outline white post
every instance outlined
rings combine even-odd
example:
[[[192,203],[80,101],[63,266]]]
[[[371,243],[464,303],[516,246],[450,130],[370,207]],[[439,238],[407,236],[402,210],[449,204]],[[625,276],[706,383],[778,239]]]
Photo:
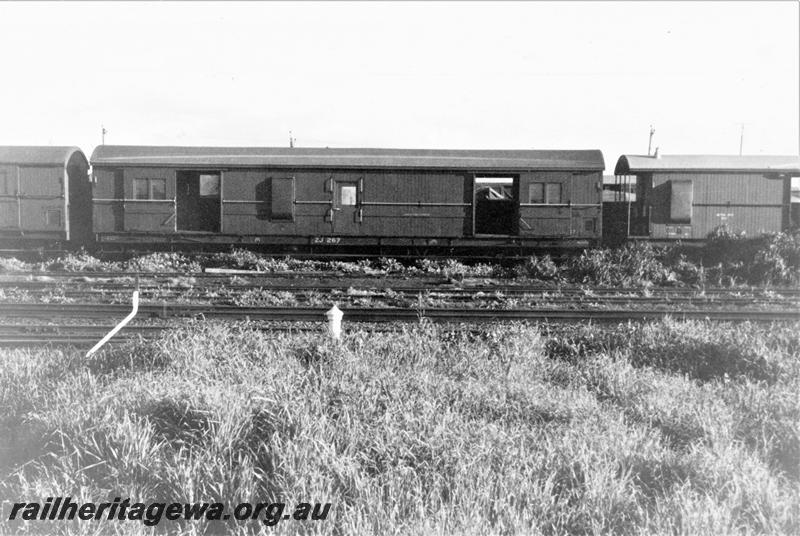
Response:
[[[133,319],[137,313],[139,302],[139,291],[137,290],[133,292],[132,312],[126,317],[93,347],[87,352],[86,357],[90,356],[98,350],[119,331]]]
[[[334,340],[339,340],[341,336],[343,312],[334,304],[332,308],[325,313],[328,324],[328,329],[331,335]]]

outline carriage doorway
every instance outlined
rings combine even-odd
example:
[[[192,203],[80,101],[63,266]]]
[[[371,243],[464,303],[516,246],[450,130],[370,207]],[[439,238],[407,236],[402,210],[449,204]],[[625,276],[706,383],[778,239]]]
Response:
[[[488,177],[476,176],[474,180],[474,195],[473,199],[474,213],[474,218],[473,222],[475,235],[516,235],[518,231],[517,227],[518,215],[518,182],[516,177]]]
[[[335,181],[334,196],[334,207],[335,215],[333,219],[333,231],[337,234],[359,234],[359,181]]]
[[[220,232],[220,208],[221,174],[217,172],[177,171],[176,178],[177,231]]]

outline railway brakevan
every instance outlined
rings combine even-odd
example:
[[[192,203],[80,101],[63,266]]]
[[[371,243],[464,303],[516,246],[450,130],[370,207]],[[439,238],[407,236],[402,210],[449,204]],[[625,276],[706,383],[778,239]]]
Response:
[[[395,252],[410,251],[468,252],[479,249],[510,253],[542,247],[576,247],[600,243],[603,157],[600,151],[485,151],[364,149],[256,148],[102,146],[93,152],[94,229],[99,244],[151,244],[260,245],[268,249]]]
[[[800,222],[792,221],[798,212],[792,210],[791,186],[793,177],[800,177],[800,156],[750,156],[682,155],[649,156],[621,155],[615,167],[617,190],[628,194],[604,205],[606,225],[604,240],[609,244],[632,238],[663,242],[703,240],[716,228],[723,227],[752,236],[795,228]]]
[[[85,245],[92,242],[91,197],[91,186],[87,173],[89,165],[84,153],[78,147],[0,146],[0,244],[17,248],[36,247],[48,244],[71,244],[77,246]]]

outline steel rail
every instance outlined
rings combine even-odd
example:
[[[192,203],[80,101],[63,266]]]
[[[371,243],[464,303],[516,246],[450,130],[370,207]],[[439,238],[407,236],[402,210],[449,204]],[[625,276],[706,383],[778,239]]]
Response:
[[[197,279],[228,280],[233,277],[259,280],[263,279],[270,280],[285,278],[293,280],[311,279],[324,280],[358,279],[388,281],[407,281],[411,278],[418,282],[436,284],[463,284],[440,274],[423,273],[419,274],[385,274],[355,273],[332,270],[328,271],[286,271],[262,272],[251,270],[232,270],[228,272],[204,272],[116,271],[8,271],[0,273],[0,277],[55,278],[110,279],[116,278],[167,279],[193,278]],[[541,291],[561,291],[568,290],[600,292],[701,292],[769,292],[791,294],[800,294],[800,287],[793,286],[785,287],[759,286],[725,287],[708,286],[696,288],[692,287],[614,287],[566,284],[555,283],[551,285],[510,283],[508,287],[516,287]],[[485,276],[465,276],[465,280],[504,280]]]
[[[521,300],[533,304],[615,305],[623,304],[661,306],[688,305],[703,306],[764,305],[786,307],[800,304],[797,297],[741,296],[710,295],[706,296],[633,296],[545,295],[515,291],[490,292],[472,291],[465,289],[439,290],[419,289],[372,289],[349,293],[335,289],[310,290],[282,287],[252,287],[265,293],[265,297],[273,293],[291,293],[290,298],[300,303],[320,299],[320,295],[326,296],[328,300],[343,303],[366,299],[394,302],[399,300],[410,301],[422,299],[461,303],[465,302],[500,303],[510,300]],[[167,299],[182,299],[206,303],[230,303],[247,296],[246,291],[251,290],[233,287],[227,288],[168,288],[148,287],[140,291],[142,301],[160,302]],[[90,300],[107,300],[112,297],[123,298],[130,293],[131,287],[93,289],[59,289],[58,296],[64,298]],[[52,296],[53,289],[24,290],[23,296],[27,299]],[[252,299],[258,301],[258,295]]]
[[[82,281],[68,281],[72,287],[89,286],[98,289],[130,290],[137,286],[135,280],[138,276],[140,289],[193,288],[258,289],[289,291],[305,290],[309,291],[344,290],[352,287],[348,280],[322,282],[323,277],[309,275],[310,282],[272,284],[277,279],[282,280],[283,276],[271,277],[267,275],[254,277],[268,282],[230,283],[231,276],[216,274],[187,274],[169,277],[162,275],[139,276],[128,274],[124,276],[93,273],[69,273],[47,274],[25,274],[26,277],[43,277],[51,280],[0,280],[0,288],[49,288],[62,283],[56,279],[71,276]],[[391,290],[395,292],[435,292],[541,294],[575,295],[589,297],[606,294],[663,295],[697,295],[701,296],[732,295],[739,297],[749,297],[754,295],[777,296],[800,296],[800,287],[747,287],[737,288],[715,287],[704,288],[640,287],[581,287],[571,286],[551,287],[539,285],[513,284],[503,284],[465,285],[438,278],[416,280],[417,286],[402,286],[410,280],[386,278],[380,281],[383,286],[360,286],[361,290]],[[92,282],[88,279],[112,279],[116,277],[124,277],[130,280],[125,282],[103,281]],[[202,279],[193,285],[180,279]],[[371,280],[374,275],[348,278]],[[168,279],[160,284],[155,281],[161,278]],[[1,274],[20,276],[24,274]],[[292,281],[298,281],[296,274]],[[399,283],[393,286],[388,283]]]
[[[643,321],[672,317],[678,319],[705,319],[719,321],[753,321],[757,322],[800,321],[800,309],[769,310],[725,309],[672,309],[668,310],[646,309],[554,309],[550,308],[502,309],[428,308],[364,308],[343,306],[344,322],[413,322],[424,318],[441,322],[539,321],[596,321],[601,322],[634,320]],[[147,304],[139,306],[139,316],[155,318],[194,317],[257,320],[261,321],[318,322],[323,320],[327,307],[244,307],[208,305],[156,305]],[[0,309],[0,317],[40,317],[105,318],[118,315],[129,312],[129,304],[4,304]]]
[[[800,295],[800,289],[792,288],[755,288],[741,289],[729,288],[698,289],[659,287],[661,288],[632,288],[622,287],[614,289],[583,287],[545,287],[533,285],[505,284],[493,284],[460,286],[455,283],[436,281],[431,285],[419,286],[388,285],[384,286],[368,285],[358,286],[363,290],[388,290],[410,292],[441,291],[454,292],[496,292],[538,294],[573,294],[590,297],[595,294],[599,294],[700,295],[752,295],[763,294],[768,296],[779,295],[793,296]],[[16,280],[0,280],[0,288],[48,289],[61,284],[68,284],[73,288],[89,287],[93,289],[130,290],[134,288],[147,289],[182,288],[269,289],[290,291],[295,290],[340,290],[352,288],[352,284],[335,282],[325,283],[314,281],[298,284],[248,283],[238,283],[222,280],[202,281],[195,284],[183,281],[145,282],[140,280],[138,286],[135,281],[104,281]],[[389,284],[393,281],[383,280]]]
[[[691,293],[681,292],[673,294],[669,292],[634,292],[602,293],[584,292],[577,290],[537,290],[513,287],[393,287],[309,285],[304,286],[288,285],[234,284],[206,285],[168,284],[164,285],[148,284],[143,285],[106,283],[93,284],[87,283],[73,283],[67,288],[49,283],[30,283],[26,282],[12,283],[0,282],[0,289],[40,292],[61,291],[66,295],[86,295],[116,292],[129,292],[137,288],[144,292],[208,292],[231,291],[235,292],[255,290],[277,292],[289,292],[297,294],[351,292],[379,294],[392,293],[405,295],[436,294],[476,296],[518,296],[539,297],[544,299],[623,300],[748,300],[756,299],[771,300],[778,298],[789,299],[800,298],[799,294],[723,292],[716,293],[700,292]]]
[[[438,281],[431,285],[413,286],[405,286],[406,281],[397,281],[402,285],[360,285],[356,287],[347,283],[310,281],[301,283],[243,283],[217,280],[192,283],[183,280],[156,282],[140,281],[137,285],[136,281],[111,281],[15,280],[0,280],[0,288],[45,289],[66,285],[73,289],[87,288],[100,290],[165,289],[197,288],[204,289],[267,289],[293,291],[324,291],[343,290],[354,288],[361,290],[408,292],[425,292],[494,293],[501,292],[508,293],[577,295],[591,297],[595,294],[609,294],[616,295],[629,294],[654,296],[675,294],[680,296],[703,295],[764,295],[768,296],[783,295],[791,296],[800,295],[800,289],[714,289],[708,290],[672,288],[637,288],[599,289],[572,287],[554,288],[529,285],[508,284],[462,285]],[[388,284],[393,281],[385,280]]]

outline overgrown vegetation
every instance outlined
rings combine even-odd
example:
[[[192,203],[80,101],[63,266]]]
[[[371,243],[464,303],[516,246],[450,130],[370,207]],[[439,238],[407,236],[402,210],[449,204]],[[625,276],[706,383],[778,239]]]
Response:
[[[800,232],[770,234],[753,239],[721,228],[710,235],[704,247],[694,248],[680,246],[655,247],[646,242],[628,243],[616,248],[591,249],[558,265],[549,256],[539,257],[533,256],[514,270],[516,274],[539,280],[565,283],[609,286],[692,285],[696,286],[775,285],[800,285]]]
[[[242,325],[203,323],[164,335],[161,339],[108,349],[89,359],[72,350],[1,350],[0,383],[0,501],[40,500],[57,494],[98,501],[124,493],[139,500],[332,502],[329,520],[311,525],[287,521],[273,528],[281,533],[316,532],[327,534],[669,534],[798,533],[800,529],[800,368],[800,325],[767,327],[667,321],[650,325],[576,326],[549,335],[526,325],[486,327],[481,333],[421,323],[398,333],[376,333],[354,329],[338,344],[321,334],[265,334]],[[27,525],[0,525],[4,531],[50,533],[60,527],[40,521]],[[95,523],[74,524],[70,529],[79,534],[100,530]],[[194,524],[180,527],[186,533],[205,527]]]
[[[205,268],[230,268],[272,273],[312,273],[325,272],[369,276],[440,276],[457,280],[468,278],[521,278],[556,284],[619,286],[679,286],[800,285],[800,232],[772,234],[751,238],[720,228],[711,235],[703,247],[655,247],[645,242],[628,243],[620,247],[591,249],[556,261],[550,255],[532,256],[514,266],[464,263],[453,259],[421,259],[405,264],[393,259],[384,258],[349,262],[276,258],[245,250],[238,250],[206,256],[192,256],[174,253],[156,253],[119,262],[102,261],[86,253],[70,254],[57,260],[41,263],[24,263],[14,259],[0,259],[0,273],[23,270],[110,271],[136,271],[153,272],[176,271],[190,273],[201,271]]]
[[[702,260],[705,265],[714,267],[723,274],[752,284],[800,284],[800,230],[793,233],[780,233],[751,238],[743,234],[735,233],[722,227],[712,233],[704,250]]]
[[[633,286],[645,283],[659,285],[674,280],[674,274],[660,261],[654,247],[649,244],[640,242],[625,245],[619,248],[590,250],[580,255],[566,267],[566,272],[571,279],[577,282],[594,285],[609,286],[617,285],[626,286]]]

